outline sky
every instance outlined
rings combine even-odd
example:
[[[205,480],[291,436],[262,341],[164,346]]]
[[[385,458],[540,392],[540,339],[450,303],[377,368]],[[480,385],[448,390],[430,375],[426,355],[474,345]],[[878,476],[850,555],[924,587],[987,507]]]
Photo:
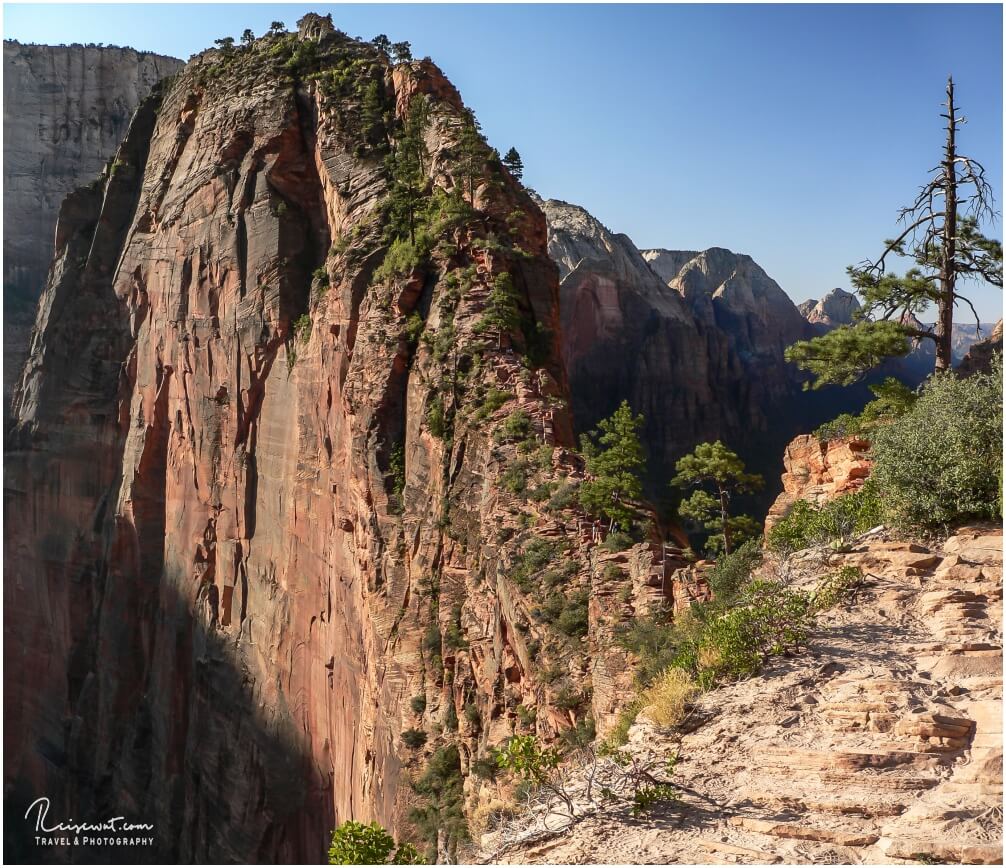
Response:
[[[525,161],[525,183],[544,196],[581,204],[613,231],[627,233],[640,248],[703,249],[716,245],[751,255],[798,302],[848,284],[845,267],[880,254],[885,239],[897,234],[897,209],[911,201],[939,159],[944,136],[940,114],[947,76],[953,73],[959,106],[968,120],[959,135],[960,151],[984,162],[1001,212],[1003,131],[1002,6],[996,5],[454,5],[240,4],[3,5],[4,37],[39,43],[104,42],[186,58],[225,35],[238,36],[247,27],[260,35],[274,19],[292,28],[306,10],[332,14],[335,25],[351,35],[411,41],[414,56],[432,56],[476,112],[489,142],[502,152],[515,145]],[[990,287],[977,287],[973,295],[983,321],[1001,317],[1002,293]],[[1002,238],[999,221],[988,232]]]

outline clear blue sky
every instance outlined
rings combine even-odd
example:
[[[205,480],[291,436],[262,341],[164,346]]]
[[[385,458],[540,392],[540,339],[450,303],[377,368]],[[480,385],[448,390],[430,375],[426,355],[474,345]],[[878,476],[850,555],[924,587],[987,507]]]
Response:
[[[844,266],[879,253],[882,240],[892,235],[898,207],[910,201],[938,158],[943,137],[938,114],[948,72],[956,78],[959,102],[970,121],[960,136],[961,149],[985,162],[998,199],[1002,190],[1002,9],[999,5],[801,6],[286,5],[282,4],[46,5],[4,5],[4,37],[44,43],[111,42],[186,58],[224,35],[238,36],[246,26],[261,34],[274,19],[292,26],[305,11],[331,12],[335,25],[353,35],[411,41],[415,56],[429,55],[441,66],[476,112],[491,143],[502,150],[516,144],[526,164],[525,181],[544,195],[582,204],[612,229],[629,234],[637,245],[689,249],[721,246],[751,254],[798,301],[847,283]],[[999,318],[1002,294],[989,288],[976,294],[983,319]]]

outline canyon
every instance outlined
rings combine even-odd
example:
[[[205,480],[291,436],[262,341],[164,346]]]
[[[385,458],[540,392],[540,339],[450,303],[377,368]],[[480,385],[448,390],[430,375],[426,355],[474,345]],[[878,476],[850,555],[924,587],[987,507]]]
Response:
[[[376,820],[445,861],[467,846],[465,820],[485,816],[500,794],[483,769],[494,746],[519,733],[554,746],[609,733],[635,692],[632,655],[616,640],[620,629],[665,608],[686,609],[695,591],[683,538],[645,502],[633,503],[635,538],[620,542],[575,499],[587,471],[576,441],[625,400],[643,417],[650,500],[666,505],[674,462],[700,442],[722,438],[767,479],[761,510],[782,491],[769,522],[798,497],[821,501],[854,489],[870,470],[860,442],[821,443],[804,432],[869,398],[865,388],[811,392],[782,355],[787,345],[848,321],[856,300],[840,290],[799,308],[750,256],[726,250],[641,250],[578,206],[534,195],[513,178],[480,135],[460,94],[431,60],[406,59],[337,31],[329,16],[305,15],[295,33],[275,32],[243,46],[207,50],[188,62],[123,50],[4,45],[25,111],[5,133],[5,214],[37,213],[5,238],[5,351],[12,403],[5,453],[5,807],[12,818],[43,793],[74,818],[120,814],[155,825],[155,843],[137,862],[319,862],[340,820]],[[762,855],[769,829],[793,824],[778,780],[780,744],[800,743],[803,773],[858,786],[870,759],[829,766],[812,746],[825,730],[835,750],[888,758],[895,736],[907,743],[892,792],[917,779],[991,787],[964,792],[973,831],[996,784],[993,716],[1002,692],[975,643],[1000,647],[1001,562],[987,555],[992,531],[967,527],[932,551],[924,569],[902,557],[904,543],[881,531],[841,558],[875,567],[870,610],[834,613],[812,658],[704,699],[721,717],[691,737],[684,779],[699,791],[709,782],[711,757],[736,742],[731,769],[770,751],[762,780],[738,773],[735,800],[751,797],[751,811],[724,810],[711,822],[720,838],[642,838],[603,817],[554,851],[507,843],[505,859],[610,855],[658,859]],[[842,839],[785,855],[894,857],[910,846],[886,800]],[[920,743],[934,722],[918,715],[919,680],[939,668],[942,695],[925,713],[954,717],[946,732],[980,734],[968,748],[939,752]],[[882,630],[898,633],[890,658],[828,669],[826,659],[854,660]],[[644,717],[631,734],[634,750],[671,749]],[[886,707],[883,730],[854,717],[858,693]],[[66,861],[111,859],[114,850],[57,848],[44,855]],[[896,613],[900,604],[941,617],[932,636]],[[893,679],[908,667],[919,676],[877,697],[870,678]],[[990,344],[971,348],[976,368],[1001,344],[1001,323]],[[21,858],[39,857],[22,829],[10,843]],[[959,634],[944,623],[958,605],[971,620]],[[765,725],[748,739],[735,730],[754,713]],[[953,597],[949,584],[965,573],[973,597]],[[850,810],[813,807],[819,826]],[[818,551],[805,556],[816,567],[840,564]],[[969,757],[981,763],[970,779],[959,769]],[[24,327],[39,289],[33,332]]]
[[[480,142],[462,163],[467,114],[457,92],[431,61],[392,63],[385,52],[336,32],[329,19],[308,15],[296,34],[274,34],[238,50],[205,52],[141,103],[108,169],[61,204],[55,250],[23,376],[15,391],[6,455],[5,787],[11,815],[44,792],[75,818],[118,813],[156,827],[156,843],[141,861],[320,861],[332,826],[349,817],[371,818],[420,840],[409,818],[418,798],[408,784],[446,763],[452,801],[471,807],[480,797],[471,768],[492,744],[525,727],[547,741],[611,723],[631,682],[631,666],[611,640],[615,624],[660,603],[673,561],[656,535],[617,553],[597,548],[603,536],[566,495],[582,479],[559,349],[558,277],[541,212]],[[401,150],[409,123],[423,172],[423,256],[394,227],[387,206],[396,181],[384,158]],[[497,305],[514,304],[520,325],[486,326]],[[424,841],[446,856],[461,838],[445,834]],[[50,854],[65,859],[109,858],[100,850]],[[544,601],[527,576],[553,589]]]

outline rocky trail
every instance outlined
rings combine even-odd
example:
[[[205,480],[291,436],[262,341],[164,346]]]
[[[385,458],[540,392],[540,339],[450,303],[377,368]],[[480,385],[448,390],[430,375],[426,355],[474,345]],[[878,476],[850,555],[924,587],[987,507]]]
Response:
[[[810,863],[843,864],[935,862],[1001,864],[1002,792],[1002,535],[998,528],[969,527],[931,548],[898,540],[879,530],[842,553],[814,549],[800,553],[785,564],[794,585],[811,585],[824,572],[847,564],[861,567],[866,579],[853,596],[822,615],[804,654],[776,662],[756,677],[703,694],[683,726],[687,734],[660,732],[643,717],[629,732],[628,752],[659,763],[680,752],[673,779],[680,798],[635,820],[627,809],[603,809],[562,832],[525,845],[500,846],[492,835],[482,840],[496,861],[567,863]]]

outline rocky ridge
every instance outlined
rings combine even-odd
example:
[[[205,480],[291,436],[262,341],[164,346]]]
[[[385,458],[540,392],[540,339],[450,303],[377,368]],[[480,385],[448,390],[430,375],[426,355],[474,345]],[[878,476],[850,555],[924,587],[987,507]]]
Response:
[[[662,600],[674,562],[656,538],[622,552],[601,552],[602,530],[573,507],[568,493],[584,475],[573,446],[566,379],[558,348],[558,284],[541,212],[482,145],[463,162],[466,115],[459,94],[430,60],[398,63],[309,14],[297,34],[268,36],[246,48],[205,52],[140,106],[108,172],[67,198],[60,212],[53,263],[14,408],[5,479],[7,661],[4,723],[8,805],[55,792],[74,817],[119,812],[156,824],[159,861],[318,861],[332,826],[346,818],[377,819],[401,836],[419,840],[408,811],[424,799],[410,787],[439,756],[456,765],[467,814],[482,797],[471,767],[491,743],[528,729],[547,742],[612,719],[628,686],[632,662],[610,642],[615,625]],[[387,161],[413,122],[421,128],[424,194],[415,241],[392,233],[392,210],[403,197]],[[514,304],[519,325],[486,326],[487,316],[500,303]],[[442,835],[434,842],[442,858],[458,843]]]
[[[813,587],[823,573],[846,565],[862,568],[866,578],[854,595],[821,618],[803,654],[776,662],[755,678],[718,688],[700,697],[682,731],[667,734],[643,719],[630,730],[627,749],[633,757],[660,765],[673,754],[679,755],[673,777],[679,799],[638,819],[599,806],[591,816],[560,831],[555,817],[544,833],[540,818],[525,818],[527,844],[518,835],[485,837],[484,859],[499,862],[703,864],[823,863],[827,864],[1002,863],[1002,536],[999,527],[961,527],[951,537],[927,546],[901,540],[880,529],[860,538],[846,551],[808,550],[767,569],[798,587]]]
[[[54,252],[53,240],[58,210],[65,195],[96,177],[118,148],[135,109],[159,80],[180,70],[181,60],[119,47],[26,45],[4,40],[4,245],[4,415],[8,412],[13,388],[25,357],[36,305]]]

